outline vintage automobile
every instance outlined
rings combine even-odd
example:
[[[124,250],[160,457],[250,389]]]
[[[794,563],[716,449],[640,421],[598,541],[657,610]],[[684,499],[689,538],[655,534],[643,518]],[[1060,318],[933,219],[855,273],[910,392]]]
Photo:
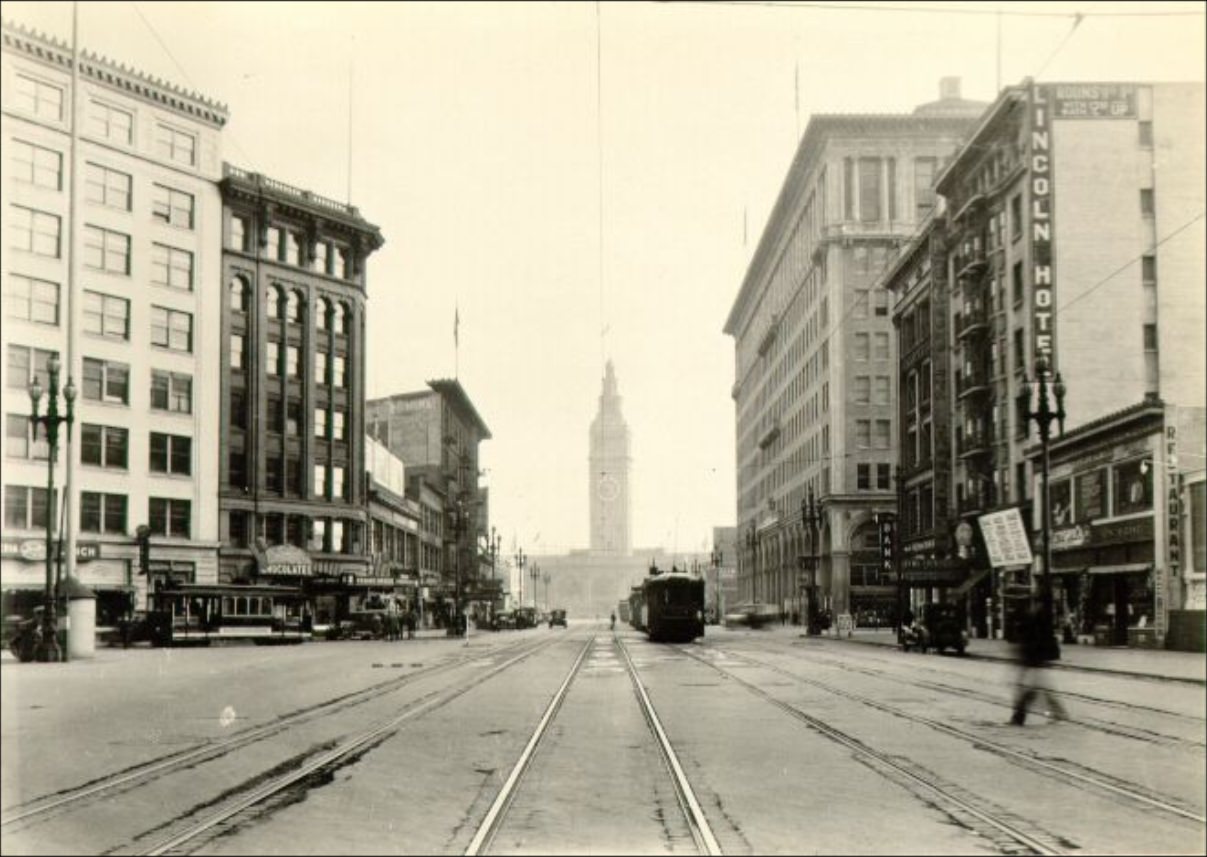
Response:
[[[492,625],[493,630],[514,630],[516,627],[515,615],[509,611],[499,611],[494,614]]]
[[[737,606],[723,617],[723,624],[727,627],[736,627],[747,626],[751,628],[759,628],[779,621],[779,613],[775,605],[764,603],[748,603]]]
[[[925,652],[929,648],[939,652],[949,648],[954,649],[956,653],[962,655],[968,645],[968,637],[964,627],[963,615],[959,605],[943,603],[931,603],[924,605],[919,620],[911,627],[904,629],[901,644],[906,651],[913,647]]]
[[[567,627],[566,611],[563,609],[555,609],[550,612],[548,622],[550,630],[556,625],[559,625],[564,628]]]

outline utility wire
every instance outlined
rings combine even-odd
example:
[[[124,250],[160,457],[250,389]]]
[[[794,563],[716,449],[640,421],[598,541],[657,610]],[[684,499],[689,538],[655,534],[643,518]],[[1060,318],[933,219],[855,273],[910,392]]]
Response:
[[[1038,78],[1048,66],[1051,62],[1061,51],[1077,29],[1083,20],[1083,16],[1078,14],[1074,19],[1071,27],[1062,40],[1035,74],[1034,77]]]
[[[999,15],[1015,17],[1050,18],[1127,17],[1143,17],[1204,16],[1207,11],[1201,10],[1118,11],[1069,12],[1011,9],[1008,3],[1004,8],[985,9],[958,7],[933,7],[913,5],[889,6],[872,4],[782,1],[772,0],[658,0],[666,5],[730,6],[841,11],[865,11],[922,14]]]

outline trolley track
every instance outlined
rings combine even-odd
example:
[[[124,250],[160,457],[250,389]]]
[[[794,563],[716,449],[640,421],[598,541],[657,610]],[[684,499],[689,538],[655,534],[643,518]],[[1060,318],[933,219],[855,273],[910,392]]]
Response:
[[[568,692],[581,670],[584,659],[595,644],[596,637],[592,635],[578,656],[547,708],[471,840],[464,853],[468,855],[480,855],[488,852],[503,826],[525,775],[531,768],[537,751],[549,733],[550,727],[562,706]],[[631,683],[643,717],[657,745],[660,755],[672,782],[675,796],[697,849],[703,854],[718,855],[722,852],[645,689],[624,643],[613,633],[613,643],[620,650],[625,671]]]
[[[370,702],[422,679],[460,666],[482,657],[482,652],[432,664],[403,675],[282,715],[272,721],[243,729],[227,737],[188,748],[138,764],[76,786],[30,800],[9,808],[0,819],[0,829],[19,829],[21,822],[28,822],[41,816],[136,786],[150,780],[224,756],[233,751],[272,737],[290,728]],[[528,641],[519,641],[500,648],[492,653],[505,653],[526,645]]]
[[[1207,824],[1207,818],[1197,809],[1188,807],[1170,796],[1144,792],[1129,784],[1101,772],[1068,763],[1050,761],[996,742],[941,721],[915,714],[824,682],[804,677],[778,666],[728,650],[713,648],[719,654],[902,719],[919,724],[969,743],[977,748],[1046,777],[1088,788],[1146,810],[1153,810],[1201,825]],[[915,779],[908,766],[806,713],[796,706],[773,697],[760,687],[702,656],[681,647],[680,653],[705,665],[827,736]],[[1013,825],[982,817],[981,819],[1027,847],[1037,848],[1030,834],[1022,833],[1017,838],[1010,831]],[[967,809],[959,798],[928,785],[944,800]],[[1040,848],[1036,853],[1061,853]],[[980,819],[984,813],[976,811],[972,814]]]
[[[810,653],[810,660],[848,672],[868,676],[906,686],[928,689],[1009,709],[1013,707],[1013,702],[974,689],[964,688],[938,681],[912,680],[895,675],[888,672]],[[1156,744],[1175,745],[1184,745],[1200,749],[1207,748],[1207,743],[1198,740],[1084,715],[1068,719],[1074,724],[1107,734]],[[1077,699],[1087,703],[1131,709],[1142,709],[1163,714],[1170,712],[1146,706],[1136,706],[1099,699],[1083,694],[1054,691],[1060,696]],[[1195,719],[1182,715],[1184,719]]]

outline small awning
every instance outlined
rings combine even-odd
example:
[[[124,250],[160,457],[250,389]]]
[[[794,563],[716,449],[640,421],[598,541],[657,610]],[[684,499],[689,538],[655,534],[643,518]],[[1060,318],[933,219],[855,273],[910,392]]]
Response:
[[[1147,573],[1152,570],[1152,564],[1148,563],[1134,563],[1132,564],[1124,564],[1101,566],[1091,566],[1087,569],[1090,574],[1102,575],[1103,574],[1130,574]]]

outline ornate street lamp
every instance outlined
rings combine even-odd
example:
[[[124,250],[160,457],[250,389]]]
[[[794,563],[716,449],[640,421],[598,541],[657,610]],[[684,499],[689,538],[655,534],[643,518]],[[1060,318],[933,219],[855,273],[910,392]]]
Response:
[[[550,610],[549,591],[549,586],[551,579],[550,575],[547,571],[543,576],[543,581],[545,585],[545,599],[546,611]]]
[[[533,608],[536,609],[537,605],[537,582],[540,576],[539,563],[532,563],[530,566],[530,575],[532,579],[532,588]]]
[[[752,521],[747,532],[746,543],[747,547],[750,552],[750,570],[751,588],[750,592],[752,602],[757,602],[757,541],[754,522]]]
[[[715,580],[714,589],[714,618],[717,623],[721,623],[722,610],[719,573],[721,564],[723,559],[723,552],[718,548],[714,547],[711,556],[711,563],[713,567]]]
[[[519,590],[518,605],[523,605],[523,588],[524,570],[527,559],[522,548],[518,548],[515,555],[516,565],[519,572],[518,580]]]
[[[39,405],[44,391],[36,376],[28,389],[31,402],[31,417],[33,440],[37,440],[37,425],[43,425],[48,444],[46,523],[46,573],[41,635],[35,655],[40,662],[59,661],[63,655],[57,637],[57,612],[54,573],[55,552],[54,541],[55,504],[54,497],[54,470],[57,459],[60,425],[66,423],[68,440],[74,419],[73,406],[76,389],[70,377],[61,393],[66,404],[65,415],[60,416],[58,402],[60,392],[58,384],[60,365],[58,356],[52,356],[47,363],[48,376],[47,409],[45,415],[39,415]]]
[[[819,532],[824,520],[824,502],[816,497],[810,486],[807,497],[801,499],[801,520],[809,535],[810,554],[804,558],[811,573],[810,591],[815,592],[817,584],[816,578],[820,558],[819,547],[820,536]],[[815,632],[816,624],[812,621],[812,616],[804,616],[807,632],[811,634]],[[806,612],[811,614],[817,611],[811,597]],[[798,599],[801,588],[798,581]]]
[[[1061,376],[1057,371],[1050,387],[1051,368],[1042,356],[1036,363],[1037,382],[1029,382],[1024,374],[1018,396],[1020,417],[1024,419],[1028,435],[1030,423],[1033,419],[1039,430],[1041,446],[1042,468],[1041,522],[1042,532],[1042,566],[1041,593],[1043,614],[1053,635],[1053,650],[1059,657],[1059,648],[1055,641],[1054,609],[1051,576],[1051,555],[1050,532],[1051,520],[1049,473],[1049,447],[1052,420],[1058,421],[1060,435],[1064,433],[1064,422],[1066,415],[1064,404],[1066,389]],[[1032,404],[1032,389],[1034,385],[1036,405]]]

